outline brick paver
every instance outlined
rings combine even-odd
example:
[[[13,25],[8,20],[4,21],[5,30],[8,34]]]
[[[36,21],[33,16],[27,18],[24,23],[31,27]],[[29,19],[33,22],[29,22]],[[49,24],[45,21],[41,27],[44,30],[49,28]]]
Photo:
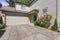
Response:
[[[27,25],[22,25],[18,26],[9,26],[6,28],[6,32],[4,34],[0,39],[1,40],[60,40],[60,33],[51,31],[50,30],[39,27],[35,26]]]

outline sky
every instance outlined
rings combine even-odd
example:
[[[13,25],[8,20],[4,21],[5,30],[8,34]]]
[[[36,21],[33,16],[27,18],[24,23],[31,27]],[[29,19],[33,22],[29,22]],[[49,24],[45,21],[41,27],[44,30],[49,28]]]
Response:
[[[4,6],[8,6],[9,4],[4,0],[0,0],[0,3]]]

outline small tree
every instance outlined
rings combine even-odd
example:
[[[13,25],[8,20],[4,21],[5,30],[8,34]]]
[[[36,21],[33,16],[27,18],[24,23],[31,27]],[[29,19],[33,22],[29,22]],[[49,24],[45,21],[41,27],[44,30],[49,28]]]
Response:
[[[0,7],[1,9],[2,5],[0,2]]]
[[[10,7],[15,7],[15,3],[11,0],[7,1],[9,0],[6,0],[7,4],[8,2]]]

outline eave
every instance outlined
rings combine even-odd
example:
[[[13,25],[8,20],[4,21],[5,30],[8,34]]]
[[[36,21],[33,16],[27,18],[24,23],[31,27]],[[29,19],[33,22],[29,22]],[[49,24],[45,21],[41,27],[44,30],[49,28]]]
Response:
[[[35,9],[32,10],[28,12],[28,11],[16,10],[15,8],[11,7],[2,7],[1,9],[0,7],[0,11],[11,12],[19,13],[30,14],[28,15],[32,14],[36,14],[39,13],[39,10]]]

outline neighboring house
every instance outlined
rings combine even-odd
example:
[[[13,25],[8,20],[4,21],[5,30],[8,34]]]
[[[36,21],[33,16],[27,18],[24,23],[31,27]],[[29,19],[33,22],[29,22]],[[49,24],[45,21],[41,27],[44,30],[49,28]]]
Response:
[[[7,13],[6,20],[8,20],[6,21],[6,24],[20,24],[21,23],[22,24],[24,22],[25,25],[27,23],[29,22],[30,23],[29,21],[29,18],[26,17],[27,16],[19,17],[19,16],[17,16],[17,15],[19,15],[19,13],[20,11],[23,12],[24,14],[21,15],[27,15],[25,14],[27,12],[27,13],[33,10],[33,9],[38,9],[39,10],[39,13],[37,14],[38,15],[38,19],[41,16],[45,15],[47,13],[47,14],[51,14],[53,17],[51,22],[52,22],[53,25],[54,21],[56,17],[56,0],[34,0],[29,3],[25,4],[25,2],[22,2],[18,0],[16,1],[16,0],[13,0],[15,2],[15,9],[16,11],[14,11],[14,13],[12,11],[13,11],[13,8],[11,8],[11,11],[12,13],[9,13],[9,11],[8,11],[8,14]],[[60,13],[60,9],[59,9],[60,8],[59,4],[60,5],[59,3],[60,1],[58,0],[58,13],[57,13],[58,14],[58,26],[60,24],[60,21],[59,20],[60,20],[60,18],[59,18],[60,16],[59,16],[60,14],[59,14]],[[43,10],[45,10],[46,9],[46,12],[43,12]],[[31,15],[32,19],[34,19],[34,17],[33,17]],[[14,16],[14,13],[16,13]],[[16,21],[16,18],[18,21]],[[8,7],[7,9],[9,9],[10,10]],[[21,10],[19,11],[19,10]],[[13,20],[13,19],[15,19]],[[10,23],[10,22],[12,22]],[[18,12],[17,11],[18,11]],[[17,13],[16,12],[17,12]],[[16,15],[16,16],[15,15]],[[21,19],[20,18],[21,18]],[[9,21],[10,20],[10,21]],[[21,21],[20,21],[21,20]],[[24,20],[24,21],[23,21]],[[16,22],[16,23],[15,23]]]

